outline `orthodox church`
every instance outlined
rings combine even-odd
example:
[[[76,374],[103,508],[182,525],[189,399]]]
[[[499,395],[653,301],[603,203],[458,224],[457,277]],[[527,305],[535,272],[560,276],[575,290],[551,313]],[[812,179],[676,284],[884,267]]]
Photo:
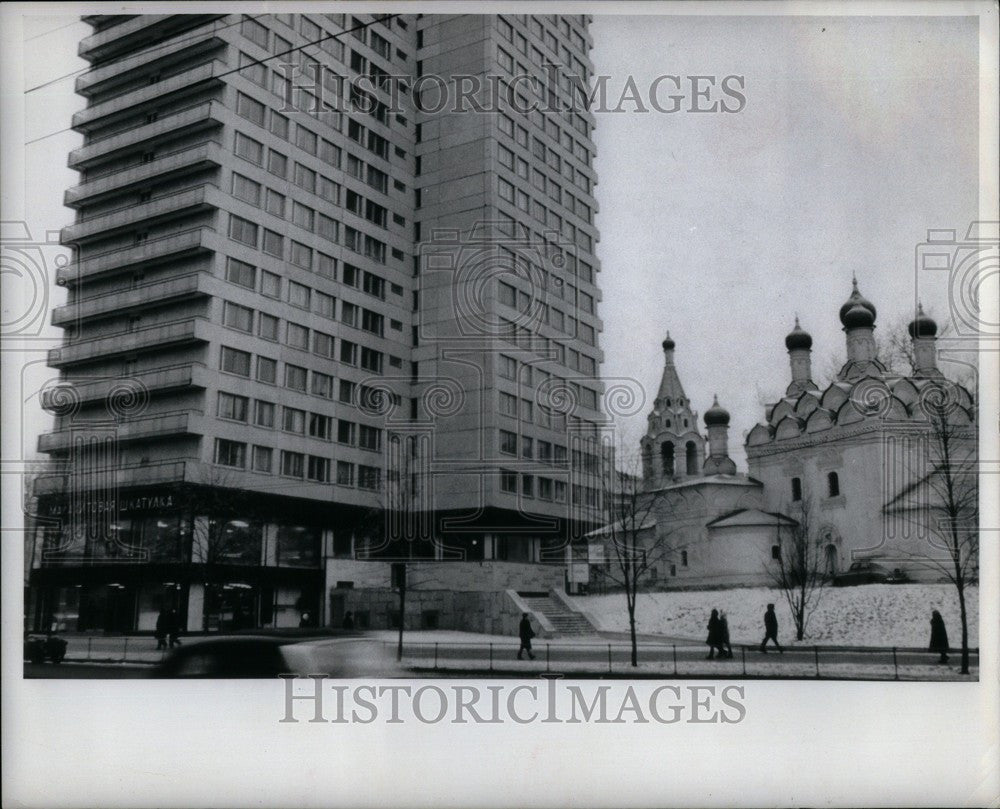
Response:
[[[759,585],[772,583],[782,532],[807,524],[826,573],[834,575],[859,560],[871,559],[890,569],[901,568],[914,580],[939,579],[940,573],[925,560],[938,556],[931,533],[898,508],[900,496],[926,476],[929,468],[930,405],[948,401],[948,418],[966,454],[976,452],[974,399],[965,388],[945,379],[936,366],[936,323],[919,309],[909,328],[914,360],[911,375],[893,374],[878,357],[874,335],[877,308],[860,293],[855,279],[851,295],[838,311],[847,346],[847,360],[835,379],[822,389],[811,378],[812,339],[797,320],[785,340],[791,379],[782,399],[766,407],[763,421],[745,436],[749,474],[740,473],[728,453],[729,414],[715,399],[703,417],[704,435],[674,365],[675,341],[669,336],[663,341],[664,369],[645,435],[641,440],[642,487],[648,514],[638,531],[639,545],[649,549],[651,562],[644,585],[654,587]],[[589,534],[592,588],[601,584],[602,570],[613,564],[607,528]]]

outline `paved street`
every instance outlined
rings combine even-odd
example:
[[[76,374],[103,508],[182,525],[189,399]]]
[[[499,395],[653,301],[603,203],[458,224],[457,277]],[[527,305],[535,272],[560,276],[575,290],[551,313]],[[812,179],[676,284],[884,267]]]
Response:
[[[547,672],[585,676],[659,676],[664,677],[833,678],[946,680],[958,679],[959,653],[953,653],[947,665],[938,664],[937,657],[922,649],[786,646],[783,654],[773,650],[764,655],[754,646],[735,646],[733,659],[706,660],[706,646],[688,641],[643,640],[640,644],[637,669],[630,665],[630,645],[620,639],[591,637],[542,640],[534,643],[535,660],[516,660],[518,641],[512,638],[469,635],[472,640],[461,640],[461,633],[410,632],[405,635],[403,665],[414,670],[415,677],[452,674],[532,676]],[[155,640],[148,637],[99,637],[70,636],[68,642],[66,662],[61,665],[25,665],[25,677],[140,677],[168,652],[157,650]],[[392,632],[371,633],[391,650],[397,644]],[[978,653],[971,654],[972,679],[978,677]],[[197,643],[198,637],[189,637],[183,643]]]

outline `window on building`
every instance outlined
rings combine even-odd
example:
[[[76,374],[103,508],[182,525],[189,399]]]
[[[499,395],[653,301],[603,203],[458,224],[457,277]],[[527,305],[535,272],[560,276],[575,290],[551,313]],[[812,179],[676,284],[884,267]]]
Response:
[[[381,488],[381,469],[374,467],[359,464],[357,468],[358,474],[358,487],[364,489],[376,491]]]
[[[517,434],[506,430],[500,430],[499,435],[500,436],[499,447],[501,453],[509,455],[516,455],[518,439]]]
[[[252,465],[253,471],[270,474],[272,470],[272,464],[273,452],[271,448],[259,446],[253,446]]]
[[[688,566],[688,552],[684,549],[681,553],[681,564],[684,568]]]
[[[300,478],[304,477],[305,458],[302,453],[286,451],[281,451],[281,474],[285,476]]]
[[[282,411],[282,430],[288,432],[299,434],[303,434],[305,429],[305,411],[298,409],[285,406]]]
[[[221,392],[218,393],[218,418],[244,422],[248,420],[249,399],[247,397]]]
[[[302,392],[306,392],[307,369],[286,363],[285,386],[293,390],[297,390]]]
[[[257,381],[263,382],[269,384],[276,384],[277,374],[277,361],[268,358],[260,356],[257,359]]]
[[[250,308],[226,301],[224,306],[223,321],[225,326],[231,328],[248,333],[253,333],[253,320],[254,310]]]
[[[256,269],[250,264],[231,258],[227,258],[226,271],[226,280],[232,283],[251,289],[255,288]]]
[[[328,399],[333,399],[334,378],[330,375],[315,371],[313,371],[310,380],[310,394],[318,396]]]
[[[223,346],[221,350],[221,361],[220,366],[222,371],[235,374],[246,377],[250,376],[251,353]]]
[[[661,444],[661,466],[663,474],[669,476],[674,475],[674,447],[673,443],[668,441]]]
[[[840,486],[838,472],[829,472],[827,475],[827,480],[828,496],[832,498],[840,495]]]
[[[279,318],[263,313],[259,313],[258,318],[258,335],[263,339],[276,342],[279,338]]]
[[[330,460],[322,457],[310,455],[307,462],[307,479],[316,482],[325,483],[330,482]]]
[[[216,439],[216,446],[215,463],[220,465],[237,468],[245,468],[246,462],[246,444],[241,442],[237,442],[224,439]]]
[[[272,429],[275,425],[275,413],[276,407],[274,403],[261,400],[255,400],[255,422],[256,426]]]
[[[771,545],[771,558],[774,560],[781,560],[781,547],[779,544]]]
[[[503,492],[516,494],[518,490],[518,477],[516,472],[501,470],[500,475],[500,490]]]
[[[791,482],[792,500],[797,502],[802,500],[802,482],[800,477],[792,477]]]

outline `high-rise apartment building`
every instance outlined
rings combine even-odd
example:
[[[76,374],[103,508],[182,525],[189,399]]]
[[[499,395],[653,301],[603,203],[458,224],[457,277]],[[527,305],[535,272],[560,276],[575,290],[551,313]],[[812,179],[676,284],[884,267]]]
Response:
[[[49,354],[60,380],[42,394],[56,424],[39,442],[55,469],[37,482],[39,527],[32,560],[30,612],[36,625],[55,619],[71,628],[152,629],[160,610],[173,607],[190,630],[325,620],[325,584],[338,560],[426,558],[543,564],[562,560],[562,545],[599,522],[602,417],[592,128],[593,116],[579,103],[578,82],[591,78],[586,16],[278,15],[94,15],[78,53],[91,64],[75,85],[89,103],[71,121],[85,141],[68,159],[81,178],[64,199],[78,217],[61,235],[75,257],[58,275],[70,298],[51,317],[66,330],[64,344]]]

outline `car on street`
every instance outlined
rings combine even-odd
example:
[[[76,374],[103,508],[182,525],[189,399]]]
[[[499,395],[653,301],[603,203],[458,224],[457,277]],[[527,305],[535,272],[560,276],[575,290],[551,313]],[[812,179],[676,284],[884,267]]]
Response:
[[[204,639],[194,639],[171,651],[151,673],[152,678],[258,678],[273,678],[283,674],[323,674],[341,678],[364,677],[406,677],[405,669],[396,663],[394,650],[390,645],[359,633],[343,632],[332,636],[312,637],[295,634],[234,635]]]
[[[30,633],[25,636],[23,658],[35,664],[40,664],[48,660],[56,664],[61,663],[65,657],[67,646],[67,640],[52,634],[34,634]]]
[[[908,582],[909,578],[903,570],[899,568],[890,569],[876,562],[869,560],[860,560],[852,563],[847,571],[834,575],[831,582],[835,586],[848,586],[877,583],[901,583]]]

